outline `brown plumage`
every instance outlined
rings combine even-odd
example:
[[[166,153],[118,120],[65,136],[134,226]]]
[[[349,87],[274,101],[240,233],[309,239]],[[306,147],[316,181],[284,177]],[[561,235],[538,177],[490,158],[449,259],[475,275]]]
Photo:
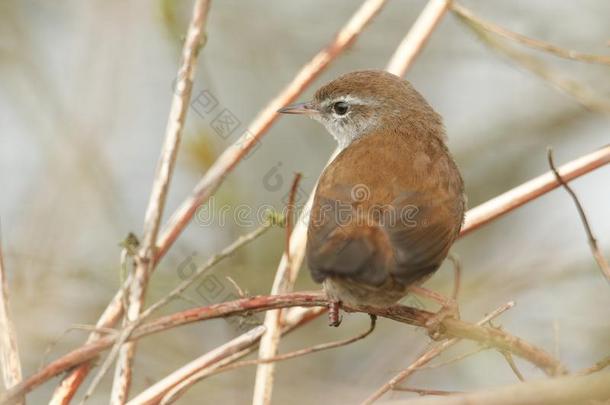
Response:
[[[279,112],[308,114],[322,123],[337,139],[342,150],[321,175],[313,204],[308,232],[307,259],[314,281],[323,282],[330,299],[351,304],[382,306],[391,305],[406,295],[407,286],[423,282],[441,265],[460,230],[465,208],[461,176],[444,142],[444,129],[440,117],[408,82],[386,72],[369,70],[350,73],[342,76],[319,89],[311,102],[288,107]]]

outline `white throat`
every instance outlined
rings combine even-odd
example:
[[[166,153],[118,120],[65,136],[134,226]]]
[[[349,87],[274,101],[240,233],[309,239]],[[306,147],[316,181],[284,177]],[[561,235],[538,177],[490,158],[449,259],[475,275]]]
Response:
[[[350,110],[344,115],[340,116],[333,112],[325,116],[314,116],[313,118],[323,124],[326,129],[336,140],[340,151],[344,149],[361,136],[369,131],[377,124],[378,120],[376,116],[370,116],[365,119],[359,119],[358,115],[355,115],[354,111]],[[345,95],[332,100],[329,100],[322,104],[322,109],[325,110],[328,106],[340,101],[347,102],[350,106],[359,105],[372,105],[376,104],[374,100],[362,99],[349,95]]]

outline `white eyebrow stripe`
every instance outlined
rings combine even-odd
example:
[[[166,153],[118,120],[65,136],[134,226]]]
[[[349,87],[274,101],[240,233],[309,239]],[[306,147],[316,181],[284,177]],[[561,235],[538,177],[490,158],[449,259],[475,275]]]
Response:
[[[341,102],[342,101],[352,105],[375,105],[378,103],[374,100],[369,98],[363,99],[354,96],[347,94],[349,95],[343,95],[327,101],[323,103],[323,106],[326,107],[333,104],[337,102]]]

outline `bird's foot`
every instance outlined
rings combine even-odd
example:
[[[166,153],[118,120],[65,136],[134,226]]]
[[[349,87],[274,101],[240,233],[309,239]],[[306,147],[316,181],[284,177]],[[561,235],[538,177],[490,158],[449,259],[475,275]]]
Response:
[[[340,301],[330,301],[329,304],[329,315],[328,313],[329,326],[337,327],[341,324],[342,318],[340,314]]]
[[[439,340],[444,336],[442,324],[445,319],[448,318],[460,319],[459,308],[457,303],[458,302],[451,298],[447,298],[445,302],[441,304],[442,308],[426,321],[424,326],[428,329],[428,335],[434,340]]]

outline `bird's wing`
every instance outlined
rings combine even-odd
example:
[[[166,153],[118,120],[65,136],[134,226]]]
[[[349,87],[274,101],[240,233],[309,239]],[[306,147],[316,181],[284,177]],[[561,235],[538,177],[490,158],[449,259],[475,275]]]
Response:
[[[349,196],[344,200],[331,200],[321,197],[318,201],[325,213],[321,216],[312,218],[308,234],[307,260],[315,281],[320,282],[328,276],[343,276],[375,286],[383,284],[389,276],[406,285],[411,283],[434,271],[440,266],[457,234],[454,224],[442,220],[445,216],[442,208],[436,203],[415,197],[401,200],[386,206],[386,212],[378,217],[357,217],[361,214],[356,207],[348,214]],[[342,211],[332,208],[337,206],[343,206]],[[353,215],[353,219],[347,220],[348,215]],[[322,210],[314,210],[317,214]]]
[[[451,160],[449,167],[444,162],[438,163],[423,173],[409,172],[411,166],[401,161],[392,162],[393,157],[379,156],[384,147],[391,147],[392,155],[401,158],[401,145],[384,145],[382,140],[374,144],[360,142],[344,150],[326,170],[322,175],[312,210],[308,235],[307,258],[314,280],[320,282],[330,276],[345,277],[378,287],[390,277],[404,284],[409,284],[436,270],[445,258],[451,245],[457,236],[461,224],[463,209],[461,190],[461,179]],[[457,176],[456,187],[446,187],[450,182],[436,180],[432,185],[425,176],[438,179],[444,176]],[[375,170],[380,159],[384,159],[384,170]],[[448,168],[450,173],[437,173]],[[347,162],[358,163],[346,167]],[[440,159],[451,159],[447,154]],[[363,189],[365,196],[357,194]]]

